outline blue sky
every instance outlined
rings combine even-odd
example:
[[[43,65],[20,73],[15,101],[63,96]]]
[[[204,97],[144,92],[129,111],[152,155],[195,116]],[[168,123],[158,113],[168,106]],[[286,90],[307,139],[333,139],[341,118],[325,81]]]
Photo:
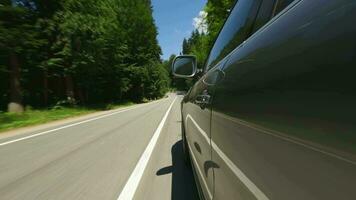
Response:
[[[189,37],[191,33],[194,28],[193,23],[193,19],[199,15],[199,11],[201,11],[206,3],[206,0],[152,0],[153,8],[154,11],[153,14],[155,21],[159,33],[158,38],[159,43],[161,46],[163,54],[162,57],[164,59],[168,59],[171,54],[178,54],[181,50],[181,45],[184,37]]]

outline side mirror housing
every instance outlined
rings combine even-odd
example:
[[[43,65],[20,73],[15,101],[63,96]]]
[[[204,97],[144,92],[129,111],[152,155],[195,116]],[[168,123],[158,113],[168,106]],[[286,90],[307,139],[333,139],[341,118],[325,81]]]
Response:
[[[196,57],[191,55],[184,55],[180,56],[177,56],[174,60],[172,64],[172,70],[173,74],[175,77],[186,78],[190,78],[194,77],[197,72],[197,64]]]

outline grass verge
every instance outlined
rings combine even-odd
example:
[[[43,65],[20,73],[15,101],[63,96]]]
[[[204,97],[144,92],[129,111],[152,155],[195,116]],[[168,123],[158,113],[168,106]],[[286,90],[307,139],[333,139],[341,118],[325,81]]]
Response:
[[[21,114],[17,113],[7,113],[9,112],[0,113],[0,133],[6,131],[17,128],[40,124],[61,119],[92,113],[98,111],[115,109],[128,106],[135,104],[128,101],[124,102],[115,104],[110,104],[103,106],[104,105],[99,106],[85,107],[61,107],[54,109],[31,110],[27,110]]]

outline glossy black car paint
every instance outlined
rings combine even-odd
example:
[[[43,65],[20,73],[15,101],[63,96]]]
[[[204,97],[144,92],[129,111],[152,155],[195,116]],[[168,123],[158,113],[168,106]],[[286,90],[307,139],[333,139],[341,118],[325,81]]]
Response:
[[[356,31],[356,0],[302,0],[295,1],[248,38],[231,52],[217,61],[195,84],[183,99],[182,112],[185,134],[198,181],[205,199],[324,199],[356,199]],[[209,95],[209,102],[199,101],[202,95]],[[258,15],[254,21],[258,27]]]

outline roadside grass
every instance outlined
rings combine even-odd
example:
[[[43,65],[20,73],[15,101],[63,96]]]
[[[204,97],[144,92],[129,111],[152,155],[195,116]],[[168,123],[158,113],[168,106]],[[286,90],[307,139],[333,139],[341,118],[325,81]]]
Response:
[[[23,127],[40,124],[66,118],[83,115],[91,113],[98,111],[109,110],[115,109],[132,105],[136,104],[128,100],[123,102],[90,106],[86,107],[64,107],[60,106],[49,109],[26,109],[26,111],[22,113],[16,113],[0,112],[0,133],[6,131],[17,128]]]

